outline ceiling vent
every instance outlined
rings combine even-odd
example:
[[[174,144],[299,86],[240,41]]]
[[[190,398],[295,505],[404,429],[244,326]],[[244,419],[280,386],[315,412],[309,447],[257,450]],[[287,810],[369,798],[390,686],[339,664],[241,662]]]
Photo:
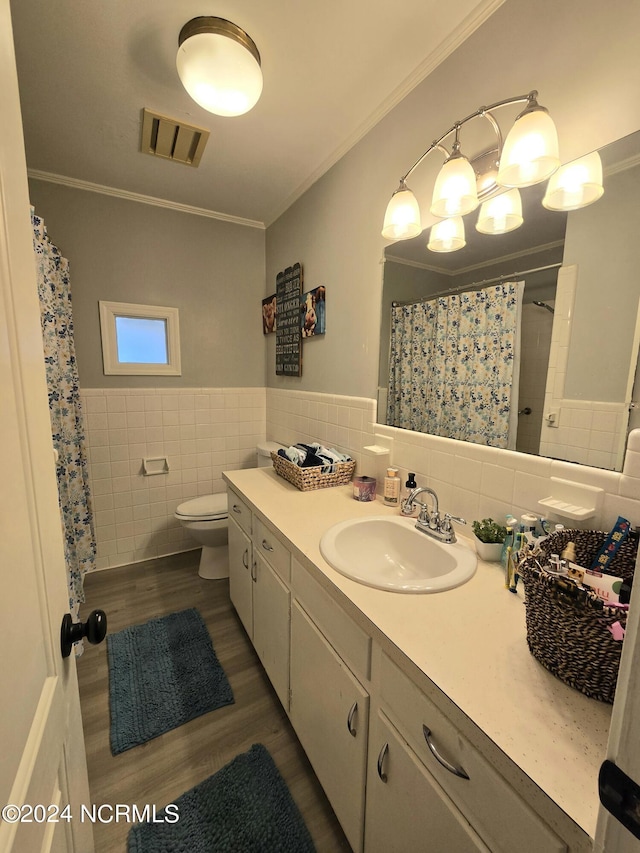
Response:
[[[203,153],[210,134],[208,130],[189,125],[159,114],[143,108],[141,146],[141,152],[195,167],[199,165]]]

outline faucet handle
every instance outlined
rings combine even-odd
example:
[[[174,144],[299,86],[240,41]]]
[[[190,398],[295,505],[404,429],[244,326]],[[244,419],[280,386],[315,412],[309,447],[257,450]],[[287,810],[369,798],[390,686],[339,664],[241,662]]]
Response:
[[[460,517],[453,516],[449,513],[445,513],[443,519],[443,529],[447,530],[451,530],[451,521],[454,521],[460,524],[467,524],[466,520]]]

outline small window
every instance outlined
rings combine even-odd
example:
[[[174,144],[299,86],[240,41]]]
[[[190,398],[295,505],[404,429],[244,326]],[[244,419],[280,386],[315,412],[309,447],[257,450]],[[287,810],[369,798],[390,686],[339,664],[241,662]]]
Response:
[[[99,301],[104,371],[105,375],[181,375],[178,309],[166,307]]]

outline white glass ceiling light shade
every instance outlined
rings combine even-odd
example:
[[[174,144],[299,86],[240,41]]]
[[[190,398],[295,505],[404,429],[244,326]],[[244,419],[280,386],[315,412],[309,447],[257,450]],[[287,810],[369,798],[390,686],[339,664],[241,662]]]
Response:
[[[427,247],[430,251],[443,253],[456,251],[462,248],[466,245],[464,226],[463,220],[461,216],[456,216],[436,223],[432,226]]]
[[[550,178],[542,204],[546,209],[560,211],[570,211],[584,207],[598,200],[604,194],[602,168],[602,163],[598,152],[594,151],[590,154],[562,166]]]
[[[531,98],[527,107],[517,118],[506,138],[501,155],[497,181],[503,187],[524,187],[538,183],[548,178],[560,166],[557,131],[554,124],[546,109],[538,105],[535,98]]]
[[[241,28],[225,19],[205,16],[192,19],[182,29],[179,36],[179,48],[176,61],[177,69],[180,79],[190,96],[207,111],[222,116],[237,116],[248,112],[257,102],[262,92],[263,82],[259,53],[254,42]]]
[[[394,193],[388,204],[383,224],[382,235],[385,239],[398,240],[409,239],[419,235],[422,231],[419,205],[413,193],[406,185],[404,179],[401,179],[399,187]]]
[[[462,216],[474,210],[478,204],[476,176],[473,168],[467,159],[459,151],[459,147],[456,142],[452,155],[446,160],[438,174],[434,188],[430,210],[434,216],[445,217]]]
[[[519,227],[523,222],[521,197],[518,189],[514,188],[492,198],[482,204],[475,230],[485,234],[494,235],[506,233]]]

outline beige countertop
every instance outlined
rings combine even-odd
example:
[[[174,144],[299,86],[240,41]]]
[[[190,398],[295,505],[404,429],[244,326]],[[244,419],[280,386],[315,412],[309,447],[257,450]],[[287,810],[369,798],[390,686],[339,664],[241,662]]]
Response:
[[[475,577],[459,588],[435,594],[402,594],[366,587],[334,571],[318,550],[321,536],[331,525],[352,517],[399,513],[380,501],[361,503],[353,500],[351,485],[301,492],[267,468],[225,472],[224,477],[238,491],[363,614],[366,619],[430,679],[467,716],[590,837],[594,838],[598,807],[597,779],[599,767],[605,756],[612,706],[590,699],[559,681],[540,665],[529,652],[526,640],[524,597],[521,585],[516,596],[505,590],[501,568],[496,564],[479,561]],[[461,536],[458,540],[473,549],[472,541]]]

